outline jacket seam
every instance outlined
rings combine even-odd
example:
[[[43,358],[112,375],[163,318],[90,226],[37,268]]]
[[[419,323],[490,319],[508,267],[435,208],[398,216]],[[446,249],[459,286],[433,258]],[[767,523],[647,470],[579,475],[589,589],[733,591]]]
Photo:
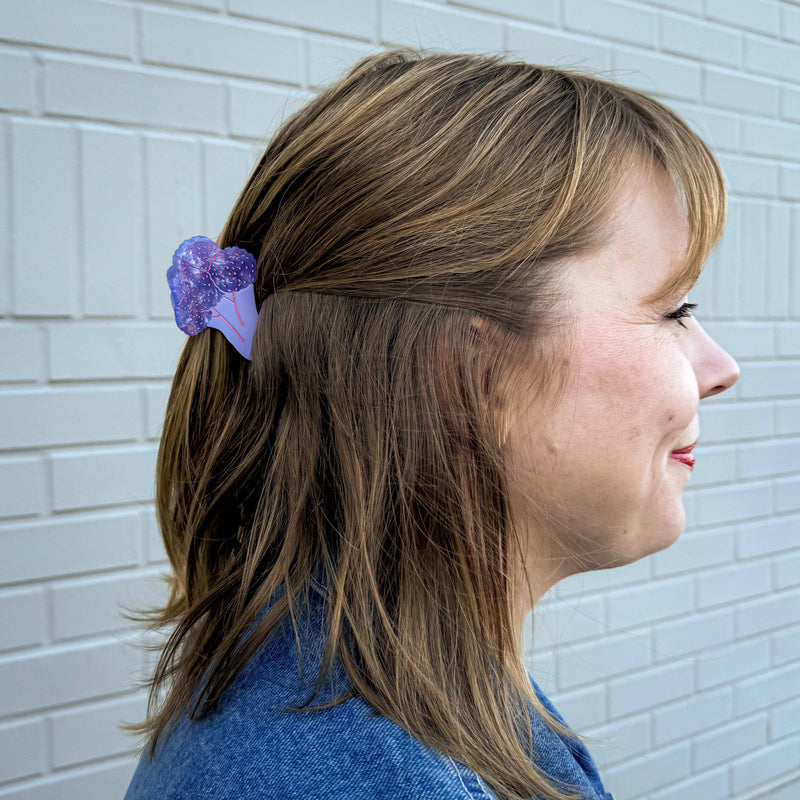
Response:
[[[452,757],[447,756],[448,761],[455,772],[463,789],[466,793],[467,797],[480,800],[495,800],[494,796],[489,793],[485,783],[484,782],[477,773],[474,774],[481,789],[481,794],[477,795],[465,784],[461,774],[461,771],[456,764]]]

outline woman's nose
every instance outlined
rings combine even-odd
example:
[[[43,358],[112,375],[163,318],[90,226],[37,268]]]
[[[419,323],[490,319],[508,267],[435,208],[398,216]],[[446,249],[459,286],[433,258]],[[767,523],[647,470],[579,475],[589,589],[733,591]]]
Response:
[[[696,352],[695,369],[698,381],[699,391],[701,399],[715,395],[725,391],[735,384],[739,377],[740,373],[739,365],[733,357],[701,329],[702,344]]]

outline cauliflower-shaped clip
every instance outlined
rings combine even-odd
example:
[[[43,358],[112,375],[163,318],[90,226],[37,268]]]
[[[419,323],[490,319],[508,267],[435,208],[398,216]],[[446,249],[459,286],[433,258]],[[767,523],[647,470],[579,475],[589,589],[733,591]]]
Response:
[[[246,250],[233,246],[222,249],[212,240],[202,235],[188,238],[175,250],[171,267],[166,272],[177,326],[188,335],[194,335],[209,326],[221,331],[243,357],[250,360],[252,338],[257,318],[253,287],[256,274],[256,258]]]

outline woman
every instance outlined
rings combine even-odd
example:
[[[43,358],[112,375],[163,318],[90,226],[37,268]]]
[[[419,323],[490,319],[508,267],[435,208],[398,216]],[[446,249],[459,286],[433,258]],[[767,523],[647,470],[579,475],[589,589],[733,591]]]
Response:
[[[154,798],[609,798],[583,740],[572,731],[525,671],[521,645],[523,620],[543,592],[569,574],[627,564],[673,544],[685,525],[681,494],[692,468],[671,454],[697,440],[697,402],[734,385],[739,367],[692,318],[686,295],[722,234],[727,204],[723,176],[710,150],[674,112],[640,92],[579,72],[505,61],[500,57],[400,50],[367,57],[282,125],[248,180],[217,243],[202,241],[202,255],[179,248],[170,276],[177,321],[188,334],[168,402],[157,465],[156,510],[172,571],[167,606],[139,616],[154,628],[174,626],[151,679],[147,721],[127,727],[148,739],[126,799]],[[201,290],[233,303],[209,277],[223,262],[254,291],[252,340],[224,329],[224,313],[193,328],[180,320],[200,313],[180,293],[179,278],[193,265]]]

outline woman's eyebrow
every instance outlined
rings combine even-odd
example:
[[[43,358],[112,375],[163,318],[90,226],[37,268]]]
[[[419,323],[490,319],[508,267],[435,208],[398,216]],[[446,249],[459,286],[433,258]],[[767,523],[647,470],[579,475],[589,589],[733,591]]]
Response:
[[[676,276],[672,275],[655,290],[642,299],[642,306],[651,306],[671,301],[675,301],[689,292],[695,285],[698,280],[690,276],[686,275],[674,289],[670,291],[669,288]]]

